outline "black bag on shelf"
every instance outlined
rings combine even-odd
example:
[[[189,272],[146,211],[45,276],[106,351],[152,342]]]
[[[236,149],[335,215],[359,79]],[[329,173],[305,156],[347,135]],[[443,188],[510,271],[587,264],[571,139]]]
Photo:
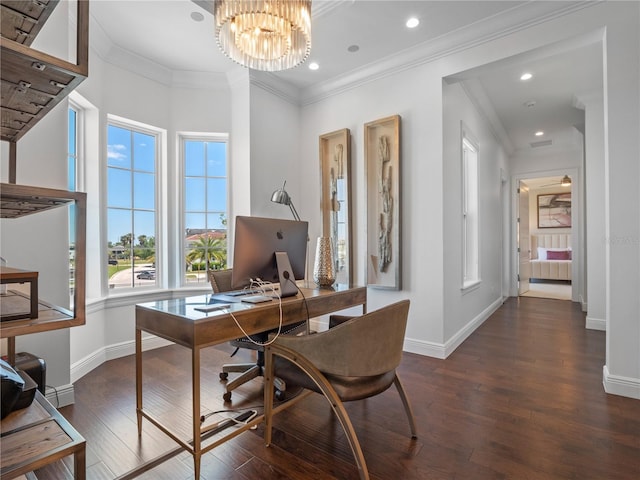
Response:
[[[0,359],[1,375],[1,411],[0,416],[3,418],[13,411],[15,405],[23,391],[25,384],[24,379],[4,360]]]

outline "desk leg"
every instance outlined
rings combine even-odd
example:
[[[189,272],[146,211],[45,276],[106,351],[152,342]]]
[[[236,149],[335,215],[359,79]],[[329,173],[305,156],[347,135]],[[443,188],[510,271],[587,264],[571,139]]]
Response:
[[[142,360],[142,334],[141,330],[136,328],[135,335],[136,377],[136,406],[137,422],[138,436],[141,436],[142,432]]]
[[[201,454],[201,439],[200,416],[200,349],[195,345],[192,350],[192,380],[193,418],[194,464],[194,477],[196,480],[200,478]]]
[[[86,480],[86,448],[84,443],[81,450],[75,452],[74,457],[74,478],[77,480]]]

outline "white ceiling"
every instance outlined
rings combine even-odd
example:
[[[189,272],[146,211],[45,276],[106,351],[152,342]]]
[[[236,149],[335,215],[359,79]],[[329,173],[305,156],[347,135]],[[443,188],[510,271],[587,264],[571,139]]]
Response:
[[[436,56],[455,46],[475,41],[481,36],[490,36],[531,20],[527,17],[547,15],[570,8],[582,8],[585,2],[463,1],[416,1],[314,0],[312,14],[312,53],[306,63],[289,71],[274,73],[273,77],[302,92],[365,73],[381,62],[391,65],[400,60],[410,62],[427,55]],[[510,152],[531,149],[531,142],[551,140],[553,145],[569,145],[576,142],[574,127],[583,125],[583,112],[574,107],[579,96],[602,90],[602,56],[597,39],[587,38],[552,46],[451,77],[448,81],[463,81],[466,89],[482,107]],[[99,27],[101,37],[109,40],[112,60],[120,57],[115,51],[140,57],[172,71],[219,73],[224,74],[240,67],[220,53],[215,40],[211,0],[99,0],[90,3],[91,24]],[[412,15],[422,20],[418,28],[409,31],[403,24]],[[532,71],[534,78],[525,83],[517,79],[524,70]],[[319,63],[320,69],[312,72],[305,66],[312,61]],[[540,129],[546,132],[542,138],[534,137],[533,132]],[[352,44],[360,47],[355,54],[347,50]],[[536,102],[534,107],[523,106],[530,100]],[[202,21],[195,21],[191,16],[202,17]]]

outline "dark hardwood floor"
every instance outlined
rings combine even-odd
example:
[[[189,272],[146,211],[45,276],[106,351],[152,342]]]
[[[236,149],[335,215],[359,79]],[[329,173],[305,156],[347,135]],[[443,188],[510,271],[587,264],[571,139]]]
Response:
[[[577,305],[568,301],[522,298],[510,299],[445,361],[406,353],[399,372],[411,400],[418,426],[419,439],[412,441],[400,399],[393,387],[378,397],[347,405],[362,445],[372,479],[450,480],[455,479],[581,479],[640,479],[640,401],[604,393],[601,373],[605,358],[605,333],[585,330],[585,317]],[[258,479],[358,479],[357,470],[342,431],[324,398],[314,394],[276,417],[273,446],[264,448],[262,427],[245,433],[202,457],[202,478],[239,480]],[[134,356],[109,361],[75,383],[75,404],[60,410],[87,440],[87,479],[113,479],[176,446],[147,421],[143,421],[143,435],[139,439],[136,431]],[[181,347],[171,346],[144,353],[145,407],[167,420],[189,439],[190,407],[189,351]],[[224,408],[218,370],[232,349],[224,345],[203,350],[203,413]],[[138,478],[178,480],[193,478],[192,456],[182,453]],[[261,378],[233,392],[233,408],[242,408],[261,404]],[[40,480],[72,478],[68,458],[53,467],[37,472]]]

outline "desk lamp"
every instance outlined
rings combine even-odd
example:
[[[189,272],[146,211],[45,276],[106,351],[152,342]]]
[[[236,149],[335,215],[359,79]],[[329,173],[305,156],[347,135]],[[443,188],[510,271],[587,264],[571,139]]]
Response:
[[[286,184],[286,180],[285,180],[281,189],[279,189],[273,192],[271,199],[272,202],[289,206],[290,209],[293,216],[294,220],[301,221],[300,217],[297,212],[289,194],[285,189]],[[305,262],[305,277],[304,279],[305,287],[308,286],[307,280],[308,260],[308,248],[309,238],[307,235],[307,248]]]
[[[286,184],[286,180],[285,180],[282,188],[277,190],[273,192],[271,199],[272,202],[289,206],[293,216],[296,221],[300,221],[301,220],[295,208],[290,196],[285,189]]]

